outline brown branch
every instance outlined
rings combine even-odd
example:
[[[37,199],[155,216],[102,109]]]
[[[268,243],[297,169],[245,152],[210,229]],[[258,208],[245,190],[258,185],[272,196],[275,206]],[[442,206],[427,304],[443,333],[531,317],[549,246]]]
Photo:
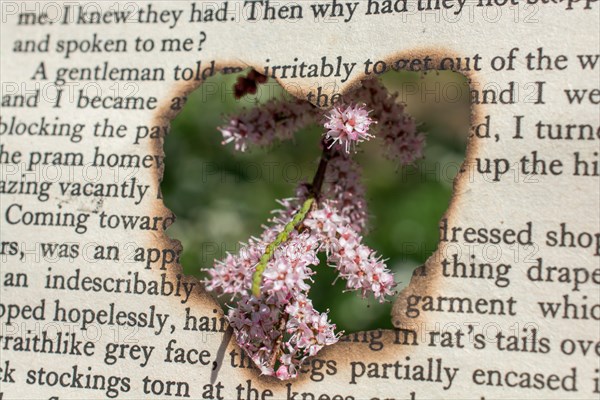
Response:
[[[280,334],[275,343],[273,352],[269,361],[269,366],[274,369],[281,349],[280,348],[285,333],[285,329],[289,315],[284,312],[282,317],[280,321],[280,324],[278,328],[281,333]]]
[[[330,141],[324,138],[322,142],[323,151],[322,152],[318,168],[313,179],[310,189],[311,194],[316,200],[320,200],[319,199],[324,181],[327,167],[329,160],[335,155],[331,147]]]

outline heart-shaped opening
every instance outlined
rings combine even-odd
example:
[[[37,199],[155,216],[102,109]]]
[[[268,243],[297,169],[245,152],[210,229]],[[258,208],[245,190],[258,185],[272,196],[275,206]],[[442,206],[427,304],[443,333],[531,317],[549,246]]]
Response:
[[[188,97],[185,107],[172,123],[171,133],[165,140],[166,167],[161,188],[166,205],[177,215],[177,221],[169,230],[170,236],[181,241],[184,249],[180,259],[186,273],[206,278],[206,271],[229,254],[243,252],[249,237],[260,235],[271,211],[277,207],[276,200],[293,197],[296,187],[304,182],[313,182],[323,149],[319,145],[326,130],[321,122],[302,126],[294,135],[292,140],[277,141],[263,148],[250,145],[246,152],[235,151],[236,140],[226,145],[217,127],[227,126],[228,118],[264,106],[270,99],[282,99],[287,102],[297,101],[274,81],[252,83],[252,72],[243,71],[235,74],[218,75],[208,79]],[[448,206],[452,193],[452,183],[463,162],[466,145],[465,133],[470,123],[469,86],[464,76],[451,72],[437,72],[426,74],[391,71],[375,79],[390,93],[398,92],[397,102],[406,104],[404,110],[427,137],[422,156],[405,163],[382,158],[381,142],[371,141],[357,144],[359,152],[351,156],[362,168],[368,206],[368,232],[362,234],[364,243],[383,257],[399,285],[394,288],[398,291],[407,284],[413,271],[435,251],[438,243],[438,223]],[[323,312],[329,310],[328,316],[338,330],[347,333],[392,327],[390,302],[379,303],[371,298],[363,299],[354,292],[345,291],[348,282],[337,278],[339,270],[327,267],[325,258],[321,256],[320,265],[315,267],[310,297],[316,310]],[[236,82],[238,91],[253,91],[236,100]],[[225,305],[231,296],[222,297]]]

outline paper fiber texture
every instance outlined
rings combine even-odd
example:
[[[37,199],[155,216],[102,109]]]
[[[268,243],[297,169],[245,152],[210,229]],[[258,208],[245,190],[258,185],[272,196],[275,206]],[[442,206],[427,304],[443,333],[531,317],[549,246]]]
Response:
[[[1,284],[0,399],[188,398],[199,399],[597,399],[600,393],[600,261],[599,4],[593,0],[538,1],[466,0],[284,2],[262,1],[237,2],[2,2],[1,53],[2,106],[0,127],[1,217]],[[177,261],[178,247],[163,230],[174,218],[161,199],[159,187],[165,164],[162,142],[184,96],[200,86],[203,78],[226,69],[249,66],[269,71],[297,96],[342,93],[369,75],[390,68],[413,70],[453,69],[467,76],[473,92],[472,122],[466,160],[456,180],[452,200],[441,224],[440,246],[396,300],[392,318],[397,330],[358,333],[319,353],[296,381],[284,382],[260,376],[231,339],[219,306],[194,278],[183,276]],[[134,278],[158,284],[157,294],[115,293],[114,286]],[[117,196],[89,195],[93,188],[72,189],[87,184],[119,184]],[[53,276],[71,277],[79,274],[76,290],[46,288]],[[316,65],[291,78],[291,70],[302,63]],[[480,277],[478,264],[488,261],[494,268]],[[46,250],[53,243],[59,245],[53,257]],[[63,124],[62,136],[50,131]]]

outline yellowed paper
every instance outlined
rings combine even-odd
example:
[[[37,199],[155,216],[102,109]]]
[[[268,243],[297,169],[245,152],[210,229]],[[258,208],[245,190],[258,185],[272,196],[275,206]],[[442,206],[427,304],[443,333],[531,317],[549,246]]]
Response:
[[[591,0],[530,1],[380,1],[366,1],[92,2],[3,2],[0,46],[2,91],[0,166],[4,190],[0,195],[2,257],[1,286],[0,399],[166,398],[223,399],[597,399],[600,393],[600,157],[599,2]],[[219,306],[194,278],[183,276],[178,261],[179,246],[163,230],[175,220],[160,198],[159,185],[165,165],[162,143],[176,114],[172,104],[200,86],[204,77],[231,67],[269,67],[299,62],[320,63],[323,56],[346,65],[337,76],[301,77],[278,80],[298,97],[345,92],[376,68],[453,69],[467,76],[475,95],[466,161],[455,183],[453,198],[442,223],[440,246],[396,300],[392,317],[396,330],[354,334],[312,358],[299,378],[287,383],[259,375],[232,340]],[[115,294],[106,288],[66,290],[46,289],[49,276],[75,274],[94,280],[137,278],[173,288],[170,295]],[[119,198],[61,194],[60,185],[90,183],[128,184]],[[506,275],[476,278],[468,263],[485,260],[505,266]],[[68,124],[70,134],[57,135],[39,130],[42,124]],[[119,260],[94,260],[96,250],[118,248]],[[165,72],[155,80],[133,79],[144,67]],[[46,181],[48,197],[28,193],[22,184],[35,182],[38,193]],[[476,128],[489,118],[491,138],[478,137]],[[60,245],[55,256],[43,255],[48,242]],[[328,4],[326,15],[314,17],[315,7]],[[84,68],[100,69],[94,77],[81,75]],[[465,264],[465,273],[453,269],[453,260]],[[478,173],[477,164],[490,166],[489,173]],[[102,129],[106,120],[114,129]]]

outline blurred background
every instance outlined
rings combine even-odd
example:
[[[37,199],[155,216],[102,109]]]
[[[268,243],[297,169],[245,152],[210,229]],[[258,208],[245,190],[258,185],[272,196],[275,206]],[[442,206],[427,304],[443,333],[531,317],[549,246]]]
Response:
[[[169,228],[168,235],[181,241],[183,248],[181,262],[186,273],[200,276],[228,251],[237,252],[250,236],[259,234],[271,211],[278,206],[275,200],[292,196],[298,183],[312,180],[320,157],[319,141],[324,129],[315,126],[299,131],[294,140],[265,149],[252,148],[245,153],[235,152],[232,145],[223,146],[221,134],[216,128],[224,123],[226,116],[279,96],[286,96],[279,85],[272,81],[260,86],[257,93],[238,100],[233,97],[233,85],[239,75],[246,75],[246,71],[240,74],[218,75],[211,78],[189,96],[186,106],[173,122],[171,132],[165,140],[166,165],[162,187],[165,203],[177,216],[176,223]],[[356,156],[362,166],[371,216],[369,233],[364,240],[388,261],[388,266],[395,272],[399,290],[406,286],[414,269],[423,263],[435,251],[438,241],[438,224],[451,199],[453,180],[464,158],[470,121],[469,90],[468,82],[462,75],[447,71],[420,73],[391,71],[379,77],[389,89],[399,93],[399,101],[406,103],[408,113],[414,117],[427,137],[425,157],[413,166],[401,167],[382,157],[381,143],[375,140],[359,145],[360,151]],[[362,299],[355,293],[343,293],[344,281],[335,281],[335,270],[323,264],[318,269],[310,295],[317,309],[323,311],[329,309],[331,320],[347,333],[375,328],[393,328],[390,317],[391,303],[380,304],[372,299]]]

